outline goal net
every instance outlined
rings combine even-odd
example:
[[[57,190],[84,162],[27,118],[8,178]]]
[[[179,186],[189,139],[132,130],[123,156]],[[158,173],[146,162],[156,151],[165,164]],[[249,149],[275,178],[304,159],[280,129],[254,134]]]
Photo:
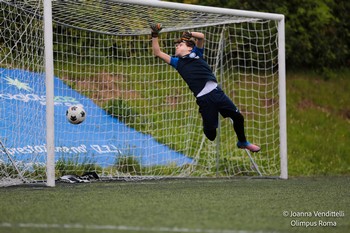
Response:
[[[80,176],[87,172],[96,172],[102,179],[138,179],[172,177],[203,177],[274,176],[287,178],[285,121],[284,64],[284,21],[281,15],[154,1],[95,1],[91,0],[77,1],[52,1],[54,85],[53,90],[47,90],[46,86],[44,25],[45,21],[43,1],[18,1],[0,0],[0,185],[28,182],[47,182],[47,147],[54,146],[55,179],[72,174]],[[225,93],[230,97],[245,117],[245,128],[247,139],[261,146],[261,152],[251,155],[236,147],[237,139],[230,120],[220,117],[217,140],[210,142],[203,134],[201,117],[193,95],[175,69],[153,56],[151,48],[150,25],[154,23],[161,23],[163,28],[159,38],[161,48],[168,54],[174,54],[174,41],[185,31],[198,31],[205,34],[205,58],[212,69]],[[79,105],[86,110],[86,120],[77,126],[68,122],[65,115],[68,106]],[[54,92],[54,125],[46,124],[47,101],[45,97],[47,92]],[[54,145],[46,145],[48,129],[54,129]]]

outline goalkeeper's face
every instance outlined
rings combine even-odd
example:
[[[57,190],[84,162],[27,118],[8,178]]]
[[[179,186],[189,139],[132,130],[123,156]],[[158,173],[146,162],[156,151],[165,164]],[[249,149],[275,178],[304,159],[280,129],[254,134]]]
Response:
[[[187,44],[185,42],[175,43],[176,48],[175,52],[175,56],[180,57],[182,57],[189,54],[190,52],[191,54],[192,48],[193,47],[187,46]]]

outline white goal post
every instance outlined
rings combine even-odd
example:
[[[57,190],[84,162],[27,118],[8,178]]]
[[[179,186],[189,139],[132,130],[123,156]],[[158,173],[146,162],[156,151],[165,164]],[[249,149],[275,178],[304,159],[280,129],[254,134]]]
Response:
[[[157,179],[167,177],[221,177],[256,176],[288,178],[287,159],[285,52],[284,15],[157,1],[115,0],[104,1],[88,0],[75,1],[50,0],[25,1],[0,0],[0,141],[0,186],[19,184],[25,182],[39,182],[49,186],[55,186],[55,180],[65,175],[83,175],[87,172],[96,172],[101,179]],[[220,117],[218,136],[214,142],[207,140],[203,134],[201,118],[193,96],[177,72],[171,67],[152,55],[150,33],[150,25],[154,23],[162,23],[163,29],[159,37],[160,46],[167,53],[174,54],[174,41],[185,31],[199,31],[205,34],[205,58],[215,74],[221,87],[237,106],[245,117],[245,129],[248,140],[260,145],[261,152],[251,155],[236,147],[237,139],[229,120]],[[87,115],[86,120],[78,125],[69,124],[65,116],[66,109],[72,105],[83,105]]]

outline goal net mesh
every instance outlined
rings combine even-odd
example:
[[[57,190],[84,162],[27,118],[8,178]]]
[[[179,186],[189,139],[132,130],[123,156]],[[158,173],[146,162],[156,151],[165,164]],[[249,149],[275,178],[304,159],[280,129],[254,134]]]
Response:
[[[225,92],[233,101],[245,117],[245,128],[247,139],[261,146],[261,151],[253,156],[263,176],[279,176],[280,170],[278,68],[278,38],[277,21],[213,13],[130,4],[125,1],[86,1],[52,1],[55,94],[55,167],[56,178],[69,174],[81,175],[85,172],[95,171],[100,177],[120,179],[140,179],[152,177],[227,177],[258,174],[245,151],[236,147],[237,139],[230,120],[220,117],[217,141],[211,142],[203,135],[201,118],[193,95],[175,69],[152,55],[150,31],[150,24],[162,23],[163,29],[159,38],[161,48],[168,54],[174,54],[174,39],[179,38],[183,31],[200,31],[206,35],[204,56]],[[46,181],[46,158],[45,87],[43,13],[43,1],[0,1],[0,137],[1,141],[0,160],[0,181],[15,180]],[[64,113],[70,105],[82,105],[87,113],[86,121],[78,125],[69,124]]]

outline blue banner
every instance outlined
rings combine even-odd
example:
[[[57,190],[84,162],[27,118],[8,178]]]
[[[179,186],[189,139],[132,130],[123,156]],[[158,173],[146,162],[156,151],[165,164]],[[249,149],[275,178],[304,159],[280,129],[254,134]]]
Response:
[[[137,131],[121,122],[116,118],[109,115],[90,99],[67,86],[59,78],[54,77],[54,96],[55,112],[54,116],[55,128],[55,160],[75,160],[80,163],[95,163],[103,167],[112,166],[120,156],[127,157],[132,157],[138,161],[141,166],[173,165],[180,166],[194,163],[193,159],[187,157],[158,142],[151,136]],[[8,152],[17,162],[30,163],[44,163],[46,155],[46,100],[45,75],[17,69],[6,69],[0,68],[0,138],[6,147]],[[81,105],[85,110],[87,115],[85,121],[78,125],[69,124],[65,115],[67,108],[72,105]],[[0,159],[4,160],[8,157],[2,148]]]

